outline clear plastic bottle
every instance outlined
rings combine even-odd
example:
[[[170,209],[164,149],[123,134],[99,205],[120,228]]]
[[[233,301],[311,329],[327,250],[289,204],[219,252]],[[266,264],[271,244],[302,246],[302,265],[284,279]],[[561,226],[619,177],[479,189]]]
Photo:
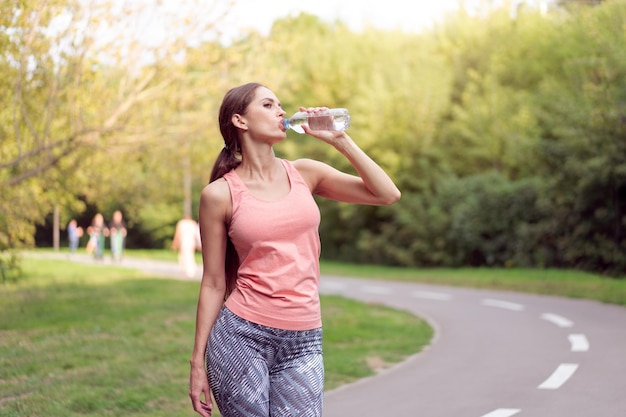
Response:
[[[283,119],[283,126],[287,129],[291,129],[301,134],[305,132],[304,131],[301,125],[307,123],[312,130],[327,130],[342,131],[347,129],[350,125],[350,121],[351,119],[348,110],[344,108],[333,108],[318,113],[312,114],[305,112],[297,112],[292,117]]]

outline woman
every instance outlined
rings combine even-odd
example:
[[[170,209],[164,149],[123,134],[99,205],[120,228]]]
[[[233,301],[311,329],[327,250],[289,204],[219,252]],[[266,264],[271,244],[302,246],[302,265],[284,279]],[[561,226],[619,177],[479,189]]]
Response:
[[[77,250],[79,245],[79,241],[83,234],[83,230],[82,227],[79,227],[76,220],[72,219],[68,224],[67,229],[69,245],[70,253],[74,254]]]
[[[114,261],[121,261],[125,244],[125,240],[127,235],[127,230],[125,222],[123,218],[123,214],[120,210],[116,210],[113,214],[112,220],[109,224],[110,238],[112,257]]]
[[[105,238],[109,236],[109,231],[104,222],[104,216],[100,213],[96,213],[92,220],[91,226],[88,227],[89,240],[87,246],[87,252],[94,254],[95,259],[101,260],[103,258],[105,245]]]
[[[400,198],[400,192],[386,173],[356,145],[346,132],[304,129],[305,133],[332,145],[351,162],[360,176],[347,175],[319,161],[301,159],[292,162],[275,158],[273,146],[287,138],[283,120],[285,113],[273,92],[259,83],[250,83],[232,89],[224,96],[219,115],[219,125],[225,144],[213,167],[210,182],[200,194],[199,223],[202,243],[203,273],[197,310],[195,341],[191,360],[190,397],[195,411],[205,417],[211,416],[212,406],[211,391],[223,416],[321,416],[324,376],[321,344],[321,316],[318,293],[320,244],[318,231],[320,214],[312,195],[350,203],[390,206]],[[324,108],[302,108],[299,110],[317,113]]]

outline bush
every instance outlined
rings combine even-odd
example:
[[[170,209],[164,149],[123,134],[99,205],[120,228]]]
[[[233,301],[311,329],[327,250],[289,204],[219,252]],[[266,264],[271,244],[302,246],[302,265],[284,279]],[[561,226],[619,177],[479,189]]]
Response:
[[[0,268],[1,282],[4,283],[11,281],[16,281],[20,279],[23,275],[21,265],[21,256],[16,252],[8,250],[3,250],[5,251],[0,251]]]

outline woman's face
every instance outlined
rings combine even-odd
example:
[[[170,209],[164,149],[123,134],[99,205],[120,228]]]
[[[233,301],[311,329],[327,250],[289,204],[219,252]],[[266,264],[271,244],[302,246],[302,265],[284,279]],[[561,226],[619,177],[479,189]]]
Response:
[[[249,133],[254,137],[260,139],[264,138],[283,139],[287,136],[282,123],[285,113],[278,99],[272,91],[265,87],[257,87],[254,98],[247,107],[246,112],[243,116]]]

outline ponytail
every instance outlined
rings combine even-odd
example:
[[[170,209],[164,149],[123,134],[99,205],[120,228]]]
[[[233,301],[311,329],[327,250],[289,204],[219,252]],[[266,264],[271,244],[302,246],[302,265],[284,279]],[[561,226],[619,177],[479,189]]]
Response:
[[[210,183],[220,178],[225,174],[238,166],[241,162],[232,151],[224,147],[221,151],[216,160],[213,167],[210,177]]]

